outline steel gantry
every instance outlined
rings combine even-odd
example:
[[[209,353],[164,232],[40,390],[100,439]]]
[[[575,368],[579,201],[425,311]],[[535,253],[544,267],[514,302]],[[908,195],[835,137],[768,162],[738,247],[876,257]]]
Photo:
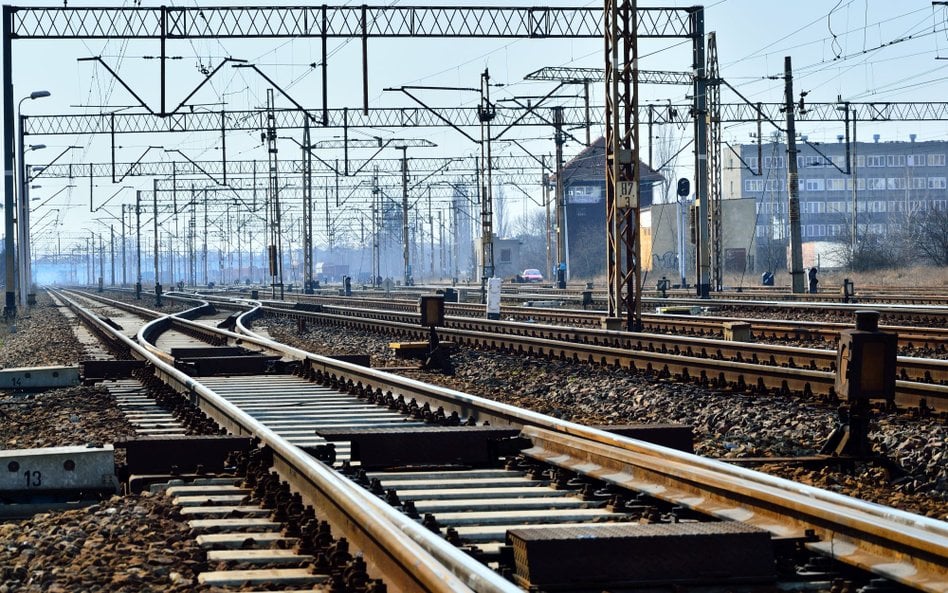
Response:
[[[607,276],[609,285],[608,316],[615,320],[625,314],[624,325],[627,330],[634,331],[641,329],[641,252],[639,184],[640,170],[638,125],[639,119],[638,86],[638,38],[650,36],[691,38],[694,58],[696,117],[696,164],[699,190],[703,197],[706,187],[701,184],[707,139],[701,110],[705,85],[703,7],[676,9],[672,18],[677,28],[668,28],[669,22],[659,23],[649,20],[655,15],[646,9],[639,10],[634,0],[604,0],[605,71],[606,185]],[[699,286],[705,276],[699,265]]]
[[[722,139],[720,117],[720,79],[715,32],[709,32],[707,38],[707,127],[708,141],[707,145],[708,181],[708,216],[711,277],[714,291],[720,291],[723,287],[724,256],[723,252],[722,187],[722,160],[721,145]]]
[[[638,66],[636,2],[627,0],[619,2],[606,0],[604,9],[605,47],[605,87],[606,210],[608,301],[608,317],[613,318],[620,316],[624,307],[627,313],[625,329],[637,332],[641,327],[641,292],[638,181],[640,177],[639,166],[637,71]]]
[[[181,131],[199,126],[215,130],[231,130],[225,113],[186,113],[178,109],[166,109],[167,40],[235,38],[321,38],[323,51],[323,125],[330,125],[326,79],[328,37],[361,39],[363,59],[363,116],[368,116],[368,39],[376,38],[436,37],[441,38],[607,38],[607,47],[630,46],[637,37],[672,38],[692,38],[694,44],[704,43],[696,33],[693,20],[700,8],[637,8],[634,3],[608,4],[623,20],[620,28],[611,13],[603,20],[601,11],[593,8],[532,7],[528,8],[444,6],[432,7],[353,6],[285,7],[226,7],[42,8],[3,6],[3,19],[5,100],[12,84],[11,40],[33,39],[153,39],[159,43],[160,108],[153,114],[101,114],[98,123],[86,128],[85,133],[105,132],[123,126],[126,131]],[[238,126],[252,125],[254,129],[300,127],[301,117],[310,117],[297,112],[285,117],[295,118],[297,125],[285,125],[279,121],[263,121],[264,114],[258,112]],[[624,94],[612,107],[630,116],[615,119],[624,126],[633,124],[637,109],[624,103],[634,97],[632,92]],[[638,272],[627,273],[626,266],[638,267],[637,259],[612,258],[622,272],[614,277],[638,278]],[[614,130],[621,146],[635,147],[633,129]],[[632,72],[638,65],[615,64],[615,73],[634,86]],[[55,134],[78,123],[91,124],[92,120],[67,124],[59,119],[48,122],[61,127]],[[637,234],[637,222],[620,229],[621,234]],[[12,209],[12,188],[7,188],[7,217]],[[11,120],[9,99],[5,103],[4,121]],[[633,172],[625,171],[622,180],[637,182]],[[4,162],[6,170],[12,169],[12,157],[7,154]],[[615,208],[608,215],[615,228]],[[612,175],[613,182],[619,182],[617,169]],[[519,117],[518,126],[530,118]],[[188,119],[203,119],[200,125]],[[632,57],[624,48],[622,56]],[[564,112],[564,122],[572,119]],[[270,117],[280,118],[275,111]]]

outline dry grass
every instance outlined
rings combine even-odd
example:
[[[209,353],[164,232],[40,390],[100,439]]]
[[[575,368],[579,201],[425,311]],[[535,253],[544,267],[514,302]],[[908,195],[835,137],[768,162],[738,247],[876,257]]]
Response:
[[[866,272],[832,271],[823,271],[819,273],[820,289],[836,288],[842,285],[843,280],[847,278],[853,281],[858,292],[860,287],[870,286],[874,287],[945,288],[945,295],[948,300],[948,267],[918,266],[909,268],[898,268]],[[732,288],[741,287],[748,289],[760,286],[760,274],[750,273],[744,275],[728,273],[724,278],[724,285]],[[775,286],[789,287],[791,283],[790,273],[778,270],[775,274]],[[649,272],[643,285],[646,291],[654,290],[657,280],[663,277],[661,273]],[[603,287],[606,283],[605,275],[594,279],[595,287]],[[677,281],[677,275],[667,276],[673,283]],[[693,283],[693,272],[689,276],[689,281]]]
[[[857,291],[862,287],[870,286],[874,287],[909,288],[918,287],[935,288],[946,287],[946,298],[948,298],[948,267],[918,266],[917,267],[888,269],[863,272],[852,272],[844,270],[836,271],[823,271],[819,273],[820,287],[824,289],[828,287],[838,287],[842,285],[843,280],[847,278],[853,281]],[[790,273],[781,270],[775,274],[775,286],[789,286],[791,282]],[[751,276],[744,276],[743,287],[749,287],[760,286],[759,275]],[[724,282],[730,286],[740,286],[740,275],[727,275]]]
[[[909,268],[900,268],[857,273],[836,272],[824,275],[827,281],[833,284],[841,284],[842,280],[847,277],[853,280],[857,287],[863,285],[894,287],[948,287],[948,267],[918,266]]]

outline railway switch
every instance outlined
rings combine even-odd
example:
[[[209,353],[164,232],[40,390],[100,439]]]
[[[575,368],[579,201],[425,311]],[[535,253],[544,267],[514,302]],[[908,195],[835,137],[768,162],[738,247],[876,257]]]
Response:
[[[437,369],[447,374],[454,374],[454,368],[449,355],[449,350],[440,345],[435,327],[444,326],[445,316],[445,300],[444,295],[421,296],[419,303],[421,325],[430,328],[428,346],[423,365],[423,369]]]
[[[856,311],[855,329],[841,331],[837,356],[837,371],[835,387],[838,397],[845,397],[848,401],[875,399],[884,399],[891,402],[894,398],[895,392],[897,350],[897,334],[879,331],[878,327],[879,313],[875,311]]]
[[[667,298],[667,292],[670,287],[670,282],[667,278],[663,276],[657,283],[657,290],[660,291],[662,298]]]
[[[837,354],[835,390],[838,397],[845,398],[847,403],[840,408],[840,424],[823,447],[823,453],[861,457],[871,456],[871,446],[868,439],[871,400],[884,400],[890,404],[894,401],[895,391],[898,335],[894,333],[878,331],[879,312],[873,311],[855,311],[855,329],[841,331]]]
[[[445,300],[444,296],[439,295],[435,296],[420,296],[421,325],[427,327],[443,326],[444,322]]]
[[[840,290],[843,301],[848,303],[854,296],[854,285],[853,281],[848,278],[845,278],[842,285]]]

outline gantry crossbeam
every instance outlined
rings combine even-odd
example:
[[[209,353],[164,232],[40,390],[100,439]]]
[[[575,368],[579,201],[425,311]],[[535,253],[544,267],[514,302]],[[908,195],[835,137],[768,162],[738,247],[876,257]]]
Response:
[[[32,178],[109,178],[115,174],[120,177],[147,176],[165,177],[212,176],[222,179],[226,167],[227,177],[258,175],[261,179],[267,174],[267,166],[265,162],[249,160],[178,161],[162,161],[122,162],[113,164],[109,163],[50,164]],[[410,159],[412,173],[417,177],[436,172],[448,175],[463,175],[472,174],[479,169],[471,157],[457,158],[418,157]],[[543,168],[538,160],[528,156],[500,156],[492,156],[493,169],[500,175],[507,173],[525,174],[539,180]],[[374,166],[379,174],[400,175],[402,159],[374,159],[370,161],[350,158],[350,170],[370,174]],[[303,161],[296,159],[280,159],[277,164],[280,175],[302,175]],[[336,173],[324,162],[314,161],[312,169],[314,176],[332,176]]]
[[[159,39],[286,38],[314,37],[353,38],[439,37],[494,38],[602,38],[602,9],[586,7],[567,7],[371,6],[268,7],[127,7],[123,8],[13,7],[12,29],[13,39]],[[639,12],[638,37],[687,37],[689,33],[688,12],[675,8],[641,8]]]
[[[25,117],[25,135],[64,135],[106,133],[219,132],[223,129],[229,132],[266,129],[265,112],[252,110],[210,112],[200,111],[173,114],[163,117],[147,113],[114,113],[33,116]],[[329,109],[330,117],[325,127],[336,128],[389,128],[446,127],[445,119],[459,127],[480,127],[476,108],[450,107],[432,109],[407,107],[403,108],[372,108],[366,116],[359,111],[348,109]],[[515,108],[497,108],[497,125],[538,126],[553,127],[552,108],[534,108],[530,110]],[[300,109],[274,110],[278,129],[303,129],[305,115]],[[564,123],[571,126],[586,126],[585,114],[583,107],[563,107]]]
[[[259,130],[265,127],[263,111],[238,110],[231,111],[183,113],[162,117],[146,113],[108,113],[84,115],[49,115],[25,117],[25,135],[65,135],[105,133],[218,132],[224,127],[227,131]],[[408,107],[404,108],[372,108],[367,115],[352,109],[331,109],[327,128],[404,128],[443,127],[447,125],[435,112],[443,116],[459,127],[475,127],[480,125],[476,108],[450,107],[430,109]],[[948,121],[948,102],[854,102],[847,105],[856,108],[858,121]],[[721,105],[721,123],[756,122],[760,113],[765,120],[781,121],[783,105],[779,103],[762,103],[755,105],[740,103],[726,103]],[[523,109],[498,107],[495,121],[500,125],[535,126],[551,127],[553,120],[552,108],[535,108],[529,112]],[[691,104],[639,105],[639,118],[648,120],[651,109],[654,124],[688,124],[692,122]],[[845,112],[841,103],[808,103],[806,112],[797,116],[797,121],[845,122]],[[280,129],[302,129],[305,115],[302,111],[286,109],[276,111]],[[562,107],[564,126],[583,126],[587,123],[583,107]],[[603,106],[591,108],[597,113],[593,120],[601,121]]]

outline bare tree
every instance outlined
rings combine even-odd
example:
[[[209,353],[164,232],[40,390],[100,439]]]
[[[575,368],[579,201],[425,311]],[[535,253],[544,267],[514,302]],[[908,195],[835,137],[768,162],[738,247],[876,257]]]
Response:
[[[511,225],[514,236],[521,241],[521,257],[524,267],[536,267],[544,270],[546,259],[546,216],[544,212],[534,211],[521,216],[513,220]]]
[[[842,224],[837,225],[841,232],[833,242],[835,246],[830,255],[845,267],[855,271],[867,271],[893,267],[898,265],[902,255],[896,245],[899,242],[868,224],[858,225],[855,246],[852,241],[851,224],[847,223],[848,215],[841,215],[839,220]]]
[[[898,242],[902,247],[903,251],[902,261],[909,264],[926,263],[942,266],[948,265],[948,209],[939,209],[931,208],[914,216],[901,227],[901,236]]]

